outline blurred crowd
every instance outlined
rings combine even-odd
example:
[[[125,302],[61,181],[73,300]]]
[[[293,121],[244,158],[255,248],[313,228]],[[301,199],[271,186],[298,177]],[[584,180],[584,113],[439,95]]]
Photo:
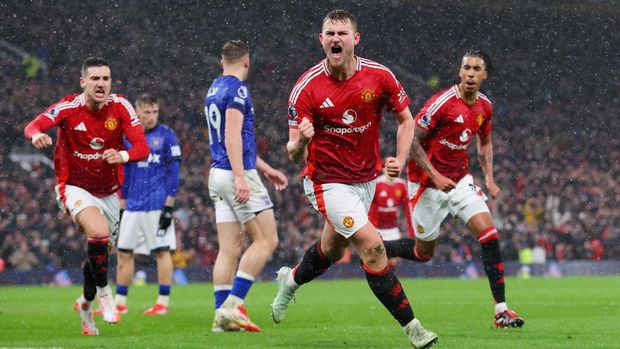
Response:
[[[253,2],[151,2],[135,0],[108,6],[69,1],[62,6],[51,7],[43,1],[0,5],[3,43],[0,47],[0,218],[0,261],[5,267],[22,270],[78,267],[83,257],[84,235],[55,204],[53,171],[38,154],[51,159],[51,149],[40,154],[23,138],[23,126],[46,107],[68,94],[79,91],[78,79],[81,61],[91,55],[103,56],[111,62],[114,92],[125,94],[130,100],[146,91],[162,98],[161,122],[176,130],[183,152],[181,184],[176,203],[178,251],[174,254],[177,265],[212,266],[217,254],[214,213],[207,188],[210,160],[202,102],[211,80],[219,74],[219,50],[226,40],[236,38],[248,41],[252,49],[251,92],[255,107],[259,156],[289,176],[290,187],[281,192],[271,191],[281,241],[271,264],[291,264],[299,260],[306,247],[317,238],[324,221],[308,204],[298,178],[300,168],[289,161],[284,147],[288,136],[286,116],[288,94],[298,76],[323,57],[318,41],[321,20],[326,11],[343,6],[358,16],[362,42],[357,48],[357,54],[380,62],[391,68],[409,92],[414,114],[431,95],[452,84],[462,52],[473,45],[489,52],[498,71],[482,89],[494,103],[495,179],[503,190],[498,200],[490,202],[506,260],[516,260],[523,249],[537,249],[548,261],[620,259],[620,161],[618,93],[617,52],[620,34],[610,28],[618,16],[618,9],[604,4],[512,2],[466,6],[457,2],[434,4],[413,1],[349,2],[332,1],[319,4],[293,1],[266,6]],[[479,244],[456,219],[448,218],[441,230],[441,244],[434,261],[478,261]],[[384,156],[394,152],[396,124],[392,115],[385,114],[381,145]],[[471,168],[478,180],[482,179],[473,147]],[[30,54],[26,60],[15,48]]]

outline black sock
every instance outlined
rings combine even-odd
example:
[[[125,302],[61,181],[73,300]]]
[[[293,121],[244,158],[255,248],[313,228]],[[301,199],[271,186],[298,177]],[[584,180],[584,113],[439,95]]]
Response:
[[[418,262],[427,262],[432,258],[421,258],[417,256],[414,250],[415,246],[415,240],[408,238],[402,238],[402,239],[387,241],[383,241],[386,251],[388,258],[398,257]]]
[[[325,272],[335,262],[324,256],[320,248],[320,240],[310,246],[306,251],[301,261],[294,270],[294,281],[299,285],[309,282]]]
[[[502,258],[499,243],[496,236],[481,243],[483,265],[489,281],[492,294],[496,303],[506,302],[505,301],[504,264]]]
[[[92,273],[92,270],[88,261],[85,261],[82,269],[83,271],[84,279],[83,292],[84,298],[88,301],[93,301],[95,298],[97,290],[96,289],[95,280]]]
[[[396,275],[387,267],[383,270],[378,272],[373,271],[363,264],[369,286],[375,295],[385,307],[400,324],[402,326],[406,326],[410,321],[414,319],[414,314],[406,295]]]
[[[105,287],[108,283],[107,279],[108,261],[108,245],[109,239],[107,236],[104,238],[89,238],[87,248],[88,260],[95,283],[96,286],[101,287]]]

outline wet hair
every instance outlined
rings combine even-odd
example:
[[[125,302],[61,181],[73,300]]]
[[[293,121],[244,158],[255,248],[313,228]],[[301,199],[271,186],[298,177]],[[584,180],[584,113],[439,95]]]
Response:
[[[230,40],[224,44],[222,48],[221,55],[223,59],[226,63],[233,63],[239,60],[245,56],[249,54],[249,49],[248,45],[244,42],[240,40]]]
[[[90,57],[86,59],[83,62],[81,70],[82,76],[86,76],[88,72],[88,68],[93,67],[100,67],[104,66],[109,67],[109,65],[108,61],[102,58],[98,57]]]
[[[141,94],[136,100],[135,103],[136,107],[140,106],[149,105],[159,104],[159,98],[147,93],[143,93],[145,94]]]
[[[357,20],[355,16],[349,12],[345,10],[341,9],[337,9],[330,12],[325,16],[322,22],[322,29],[326,22],[330,22],[334,23],[335,22],[346,22],[348,21],[352,24],[354,31],[357,31]]]
[[[478,57],[482,59],[484,63],[485,69],[486,70],[489,77],[494,74],[494,71],[491,59],[490,58],[486,53],[481,50],[473,48],[469,48],[471,49],[466,50],[461,59],[459,66],[460,67],[462,63],[462,59],[465,57]]]

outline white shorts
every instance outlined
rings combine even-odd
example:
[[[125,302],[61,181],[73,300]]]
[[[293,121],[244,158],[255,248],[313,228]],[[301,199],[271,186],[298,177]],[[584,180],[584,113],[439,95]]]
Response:
[[[235,201],[235,193],[234,176],[232,171],[215,168],[211,168],[209,176],[209,180],[208,184],[210,197],[214,201],[216,217],[216,223],[237,222],[244,224],[255,217],[257,213],[272,208],[273,204],[264,185],[261,180],[256,169],[245,171],[245,179],[250,192],[250,198],[247,203],[241,204]]]
[[[107,220],[110,238],[114,241],[119,232],[119,216],[120,206],[118,194],[113,194],[106,197],[96,197],[86,190],[80,187],[71,185],[57,185],[55,188],[57,204],[62,211],[69,212],[75,222],[75,216],[85,208],[91,206],[97,207]]]
[[[395,228],[385,229],[381,229],[377,228],[377,230],[381,236],[384,241],[390,241],[397,240],[401,238],[401,233],[398,227],[393,227]]]
[[[120,225],[120,232],[116,248],[120,250],[131,251],[136,254],[149,255],[153,250],[160,249],[176,250],[176,241],[174,220],[168,228],[163,232],[158,229],[161,210],[154,210],[152,211],[125,211],[122,217]]]
[[[457,183],[456,188],[447,193],[441,191],[435,188],[425,188],[413,206],[412,221],[416,237],[417,238],[424,241],[433,241],[438,238],[439,228],[442,222],[449,213],[453,216],[458,217],[462,222],[467,223],[471,217],[482,212],[490,212],[486,202],[487,197],[473,182],[473,176],[467,175]]]
[[[350,183],[352,184],[338,183],[314,184],[309,178],[305,177],[303,181],[304,189],[306,195],[316,210],[320,212],[329,223],[334,226],[335,231],[346,238],[350,237],[368,223],[368,212],[373,199],[376,186],[376,180],[362,183]]]

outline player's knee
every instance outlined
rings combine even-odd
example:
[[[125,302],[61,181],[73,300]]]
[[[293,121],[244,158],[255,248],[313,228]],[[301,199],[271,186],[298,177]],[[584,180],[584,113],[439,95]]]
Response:
[[[378,264],[387,259],[387,257],[384,245],[380,242],[374,243],[365,248],[364,249],[364,261],[367,265],[371,265]]]

